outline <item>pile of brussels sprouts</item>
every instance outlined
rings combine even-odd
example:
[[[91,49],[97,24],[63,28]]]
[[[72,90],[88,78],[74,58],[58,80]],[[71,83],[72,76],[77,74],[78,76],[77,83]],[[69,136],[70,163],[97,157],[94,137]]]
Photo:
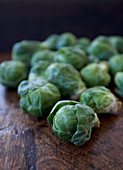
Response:
[[[44,42],[24,40],[15,44],[12,49],[12,61],[5,61],[0,64],[0,83],[11,88],[18,88],[18,93],[20,97],[20,106],[24,114],[30,114],[37,117],[47,117],[47,121],[51,123],[53,132],[61,139],[66,142],[71,142],[77,146],[81,146],[89,140],[91,136],[92,127],[99,127],[100,123],[97,115],[108,113],[115,113],[121,108],[122,104],[118,99],[108,88],[111,84],[115,82],[116,88],[116,93],[123,98],[123,37],[117,36],[112,36],[108,37],[104,36],[98,36],[92,41],[88,38],[81,38],[77,39],[73,34],[68,32],[60,35],[51,35]]]

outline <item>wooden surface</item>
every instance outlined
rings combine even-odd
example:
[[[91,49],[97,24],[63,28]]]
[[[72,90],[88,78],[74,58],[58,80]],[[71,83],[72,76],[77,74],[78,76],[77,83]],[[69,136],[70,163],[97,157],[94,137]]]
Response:
[[[122,148],[123,140],[123,115],[123,109],[116,115],[106,115],[100,117],[101,126],[97,129],[93,129],[92,136],[89,142],[87,142],[83,147],[77,147],[71,144],[63,142],[54,135],[49,124],[44,120],[40,120],[40,121],[33,117],[28,115],[23,115],[21,110],[19,106],[19,99],[16,90],[11,90],[0,84],[0,170],[36,170],[51,170],[71,170],[75,169],[80,170],[89,170],[93,169],[102,170],[108,170],[110,169],[115,170],[119,170],[123,169],[123,146]],[[9,54],[0,54],[0,62],[9,58]]]

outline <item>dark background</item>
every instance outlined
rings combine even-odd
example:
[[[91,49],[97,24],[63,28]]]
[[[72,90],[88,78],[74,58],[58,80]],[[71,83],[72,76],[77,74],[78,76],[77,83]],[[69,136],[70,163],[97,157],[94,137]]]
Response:
[[[92,39],[96,36],[100,34],[105,35],[123,35],[123,0],[102,0],[98,1],[94,0],[39,0],[0,0],[0,52],[6,51],[10,51],[13,44],[16,42],[24,39],[43,40],[49,35],[55,33],[61,34],[60,33],[68,31],[74,33],[78,37],[86,36]]]

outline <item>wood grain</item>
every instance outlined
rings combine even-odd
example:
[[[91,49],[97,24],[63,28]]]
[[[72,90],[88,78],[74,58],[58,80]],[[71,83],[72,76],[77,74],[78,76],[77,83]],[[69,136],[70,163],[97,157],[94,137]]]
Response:
[[[119,170],[123,169],[123,112],[123,107],[118,114],[114,115],[104,115],[100,117],[101,127],[93,130],[91,140],[81,147],[77,147],[71,144],[63,142],[54,135],[49,124],[44,120],[39,120],[36,118],[28,115],[24,115],[21,110],[19,106],[19,98],[17,94],[16,90],[7,89],[4,85],[0,85],[0,170],[36,170],[71,170],[75,169],[79,170],[89,170],[93,169],[102,170]],[[7,59],[11,59],[9,54],[0,54],[0,62]]]

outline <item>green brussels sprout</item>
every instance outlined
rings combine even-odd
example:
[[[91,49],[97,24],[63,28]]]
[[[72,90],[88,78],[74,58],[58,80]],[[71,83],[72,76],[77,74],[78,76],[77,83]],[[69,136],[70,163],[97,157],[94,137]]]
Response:
[[[56,46],[57,42],[59,36],[55,34],[53,34],[49,36],[49,37],[45,40],[46,44],[47,42],[50,50],[56,50]]]
[[[50,61],[42,61],[44,60],[40,61],[39,62],[34,64],[34,65],[31,69],[28,76],[28,80],[34,80],[38,78],[43,78],[43,75],[46,69],[51,63]]]
[[[84,83],[81,79],[79,72],[71,65],[69,64],[57,63],[53,63],[47,68],[44,74],[44,78],[54,84],[60,89],[62,96],[67,97],[71,99],[78,99],[80,95],[86,88]]]
[[[110,37],[109,38],[109,39],[111,42],[115,47],[119,53],[123,53],[123,37],[119,36],[112,36]]]
[[[123,72],[120,72],[116,73],[114,80],[117,87],[117,89],[115,89],[116,93],[120,95],[118,96],[121,96],[123,99]]]
[[[116,112],[121,108],[122,104],[115,96],[110,90],[103,86],[95,86],[97,87],[93,87],[88,89],[84,92],[82,93],[80,97],[80,101],[81,103],[89,106],[93,108],[96,113],[107,113]]]
[[[81,46],[79,47],[85,50],[86,52],[86,50],[91,43],[90,39],[85,37],[77,39],[77,45]]]
[[[47,61],[53,62],[54,60],[54,58],[56,54],[56,52],[48,50],[42,50],[37,52],[32,56],[31,63],[32,66],[36,64],[34,63],[36,63],[42,60]]]
[[[111,74],[114,75],[118,72],[123,71],[123,54],[117,54],[119,55],[115,55],[111,58],[110,58],[109,62]]]
[[[65,142],[71,142],[75,145],[77,146],[81,146],[87,142],[90,139],[91,135],[92,128],[95,127],[99,126],[100,123],[96,113],[94,113],[94,111],[92,108],[75,101],[67,100],[63,100],[65,101],[60,101],[56,103],[56,104],[51,111],[50,114],[47,119],[50,124],[51,122],[53,132],[61,139]]]
[[[87,61],[88,64],[93,63],[99,63],[100,62],[99,58],[93,55],[89,55]]]
[[[21,98],[20,99],[20,106],[22,109],[23,113],[30,114],[37,117],[45,117],[51,109],[55,103],[59,100],[60,100],[60,93],[57,87],[54,85],[50,83],[43,79],[35,79],[37,80],[30,81],[24,80],[26,81],[22,81],[18,87],[18,94],[19,94]]]
[[[97,56],[100,60],[109,60],[109,58],[116,54],[117,54],[117,52],[114,46],[111,45],[111,44],[107,42],[107,43],[103,40],[97,41],[96,40],[92,41],[92,42],[88,48],[88,51],[89,55],[93,55]]]
[[[95,42],[99,42],[112,46],[112,44],[109,39],[108,37],[101,35],[99,36],[98,36],[92,41]]]
[[[62,34],[58,37],[56,45],[57,50],[58,49],[59,49],[65,46],[72,46],[76,44],[76,37],[71,33],[67,32]]]
[[[12,59],[18,61],[20,61],[24,63],[29,67],[30,67],[31,58],[35,52],[36,52],[43,49],[47,49],[48,47],[46,43],[42,43],[38,41],[34,41],[24,40],[23,41],[15,43],[12,49]]]
[[[89,64],[82,69],[81,69],[80,73],[84,81],[88,87],[91,87],[100,85],[104,86],[108,86],[111,80],[111,77],[109,73],[108,72],[108,64],[107,62],[104,62],[100,63],[93,63]]]
[[[80,69],[85,65],[87,61],[87,57],[84,51],[79,48],[73,47],[62,47],[64,48],[59,49],[55,56],[54,61],[58,63],[67,63],[73,65],[76,69]]]
[[[0,83],[8,87],[12,88],[16,88],[22,80],[26,79],[27,78],[28,70],[25,65],[26,64],[21,63],[23,62],[17,61],[5,61],[1,63],[0,66]]]

